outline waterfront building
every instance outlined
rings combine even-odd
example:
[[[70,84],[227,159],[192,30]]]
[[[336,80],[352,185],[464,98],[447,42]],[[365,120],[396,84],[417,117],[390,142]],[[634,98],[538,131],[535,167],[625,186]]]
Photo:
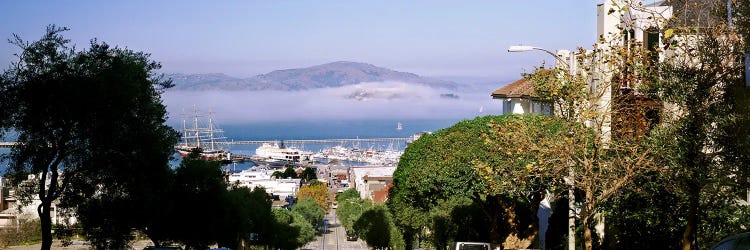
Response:
[[[258,187],[263,187],[270,196],[278,196],[280,200],[285,200],[289,197],[295,197],[301,185],[301,179],[278,179],[271,176],[275,170],[259,167],[255,168],[251,168],[237,173],[234,173],[228,176],[228,183],[243,187],[247,187],[252,189]]]

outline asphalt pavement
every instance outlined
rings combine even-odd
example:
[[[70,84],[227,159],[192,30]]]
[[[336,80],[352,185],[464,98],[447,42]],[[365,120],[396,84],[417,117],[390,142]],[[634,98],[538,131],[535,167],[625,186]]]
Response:
[[[305,245],[302,249],[319,250],[341,250],[358,249],[365,250],[369,249],[366,244],[362,239],[358,239],[355,241],[347,241],[345,229],[339,224],[335,214],[335,209],[332,209],[326,216],[324,220],[324,227],[321,229],[322,233],[316,237],[316,240]]]

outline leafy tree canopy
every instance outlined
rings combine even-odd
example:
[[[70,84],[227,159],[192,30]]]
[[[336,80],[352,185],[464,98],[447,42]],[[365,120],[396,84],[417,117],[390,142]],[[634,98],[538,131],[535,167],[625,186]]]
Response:
[[[350,188],[348,189],[347,189],[342,193],[338,194],[338,196],[336,196],[336,200],[339,202],[340,202],[354,198],[360,198],[360,194],[356,189]]]
[[[450,127],[422,137],[408,146],[401,158],[394,175],[394,185],[391,189],[388,204],[397,225],[401,228],[407,243],[411,242],[412,237],[419,236],[427,228],[434,232],[429,212],[443,201],[456,197],[465,197],[478,204],[490,223],[491,230],[490,239],[483,239],[501,244],[512,231],[526,232],[530,229],[519,225],[529,225],[528,221],[533,220],[533,216],[517,216],[515,220],[509,219],[514,210],[524,207],[534,207],[533,203],[541,199],[537,196],[527,199],[517,199],[513,193],[491,188],[486,179],[475,170],[475,166],[487,166],[498,167],[499,171],[507,171],[501,168],[504,158],[484,142],[496,136],[493,124],[501,124],[512,118],[508,116],[488,116],[460,122]],[[517,189],[528,190],[521,182]],[[510,222],[520,226],[515,228],[504,223]]]
[[[338,219],[343,227],[348,231],[354,231],[354,224],[365,211],[369,210],[373,206],[369,200],[363,200],[358,196],[349,199],[338,201],[338,207],[336,210],[336,214]]]
[[[297,196],[298,200],[310,199],[315,201],[318,206],[326,212],[328,208],[328,188],[324,185],[305,185],[298,190]]]
[[[360,215],[354,225],[355,232],[367,242],[369,246],[375,249],[403,249],[404,243],[400,233],[393,222],[391,215],[388,211],[386,206],[382,205],[375,205]]]
[[[303,171],[299,176],[299,178],[300,178],[306,182],[310,182],[310,181],[318,179],[317,176],[315,169],[314,169],[310,167],[306,167]]]
[[[285,209],[273,209],[273,217],[274,221],[273,226],[273,230],[274,234],[270,244],[273,249],[296,249],[303,246],[308,242],[314,240],[315,234],[313,227],[303,216]]]
[[[42,202],[39,210],[42,228],[42,249],[49,249],[51,245],[51,203],[59,198],[61,207],[76,208],[86,234],[98,238],[111,236],[118,239],[111,242],[101,241],[94,246],[120,248],[131,228],[143,228],[150,217],[148,208],[157,202],[161,192],[159,186],[169,175],[168,161],[176,141],[176,133],[165,124],[166,112],[160,100],[159,91],[171,85],[170,81],[161,80],[154,72],[160,68],[160,64],[150,60],[148,54],[115,47],[93,40],[87,50],[76,51],[61,34],[66,28],[49,26],[44,36],[38,41],[28,43],[16,35],[10,42],[22,49],[16,62],[0,76],[0,131],[11,129],[18,134],[17,141],[23,146],[13,148],[8,156],[10,162],[9,175],[16,181],[24,180],[27,174],[35,174],[38,187],[35,194]],[[126,203],[130,213],[102,214],[99,210],[117,207]],[[100,227],[105,221],[110,223],[108,230]]]
[[[303,216],[311,225],[315,226],[318,222],[322,221],[325,216],[325,211],[320,207],[318,205],[314,200],[309,198],[305,198],[300,200],[292,206],[292,211]]]

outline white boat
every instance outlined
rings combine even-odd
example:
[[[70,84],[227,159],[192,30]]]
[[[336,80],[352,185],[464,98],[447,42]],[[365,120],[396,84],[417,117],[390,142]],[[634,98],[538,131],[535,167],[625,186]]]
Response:
[[[264,143],[256,149],[256,156],[264,159],[267,161],[273,161],[294,162],[296,163],[301,162],[309,162],[313,160],[313,153],[311,152],[300,150],[294,147],[288,147],[280,146],[277,144]]]
[[[200,148],[202,151],[201,156],[208,159],[229,160],[231,159],[231,154],[225,149],[220,147],[219,142],[227,138],[220,136],[216,136],[222,134],[223,130],[215,128],[213,121],[213,113],[209,112],[209,116],[207,127],[201,127],[199,123],[199,114],[197,108],[194,107],[194,112],[192,124],[192,127],[187,127],[187,120],[185,116],[183,116],[183,127],[180,131],[181,135],[181,142],[178,143],[175,148],[178,153],[183,157],[188,155],[193,149]]]
[[[315,157],[331,160],[336,160],[353,162],[366,163],[376,165],[386,165],[398,163],[400,157],[403,151],[394,150],[391,145],[387,150],[370,148],[366,150],[362,150],[356,147],[333,146],[322,149]]]
[[[395,129],[399,130],[399,131],[403,129],[402,123],[400,122],[397,123],[397,128]]]

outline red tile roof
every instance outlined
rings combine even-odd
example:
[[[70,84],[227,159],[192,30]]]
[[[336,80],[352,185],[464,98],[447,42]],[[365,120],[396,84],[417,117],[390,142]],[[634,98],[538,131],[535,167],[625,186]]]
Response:
[[[389,197],[388,196],[390,188],[394,185],[391,183],[389,183],[389,184],[385,186],[386,187],[378,191],[373,192],[373,198],[372,198],[374,203],[382,203],[388,200]]]
[[[538,97],[535,91],[533,85],[525,79],[523,78],[518,80],[500,88],[492,92],[491,96],[495,98],[534,98]]]

